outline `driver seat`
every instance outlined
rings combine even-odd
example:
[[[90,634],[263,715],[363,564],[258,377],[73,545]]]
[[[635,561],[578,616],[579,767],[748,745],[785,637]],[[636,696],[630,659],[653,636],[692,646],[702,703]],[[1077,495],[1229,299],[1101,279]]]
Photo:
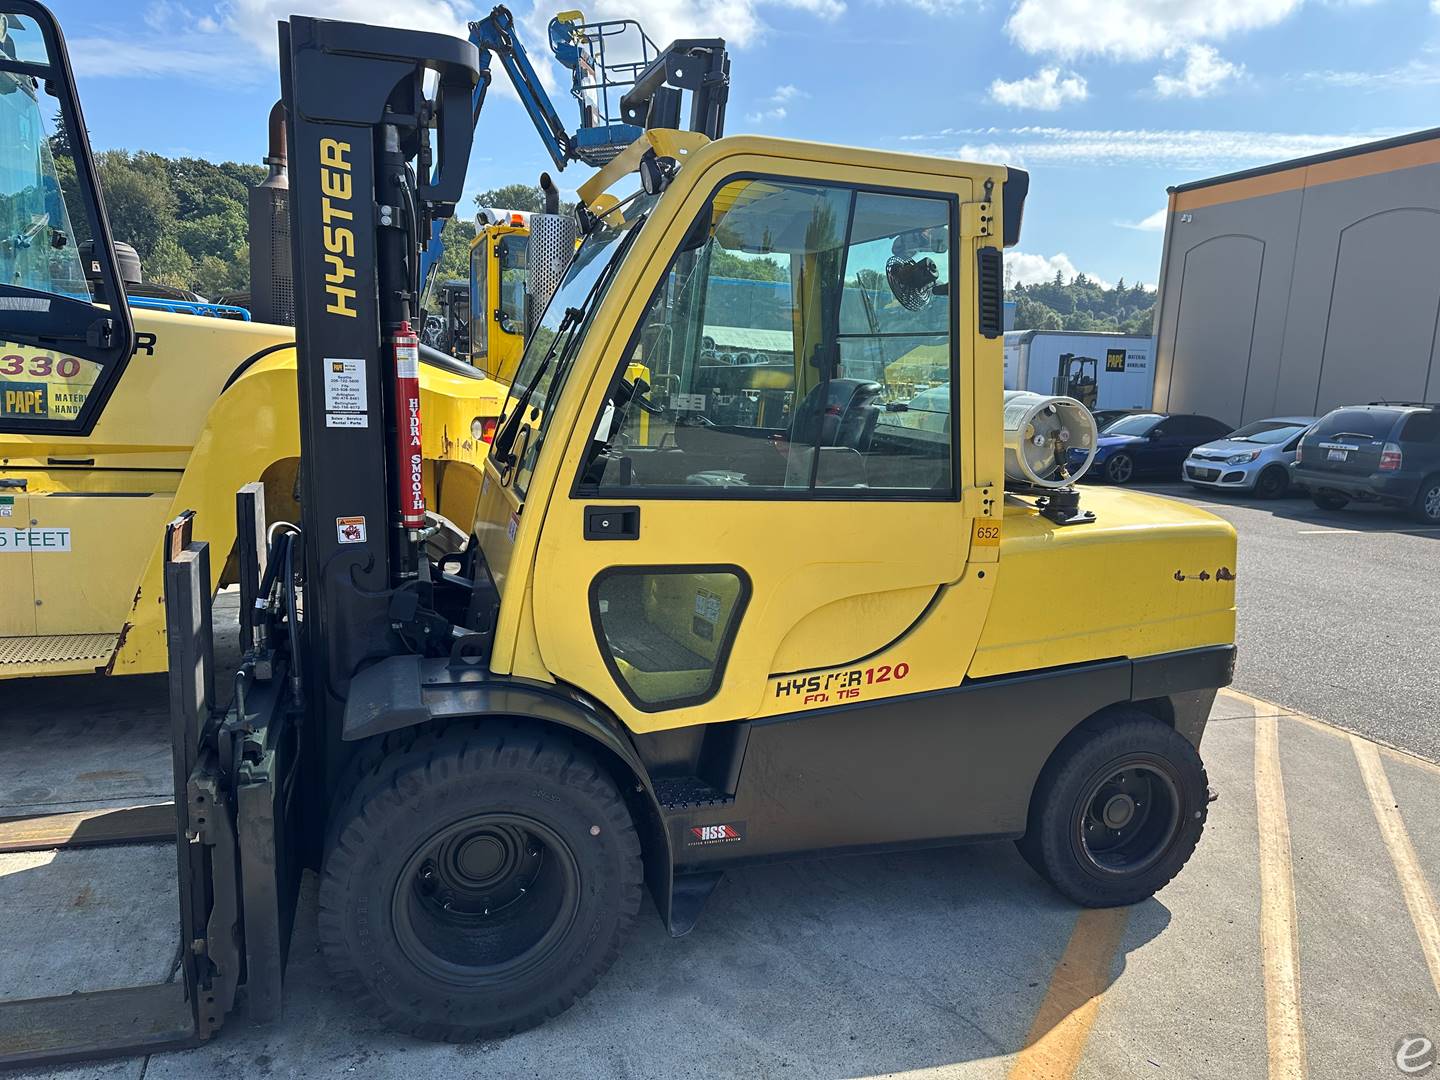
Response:
[[[882,391],[880,384],[869,380],[846,378],[835,378],[812,387],[796,411],[791,437],[794,444],[818,447],[843,447],[863,453],[868,451],[875,432],[881,410],[876,401]]]

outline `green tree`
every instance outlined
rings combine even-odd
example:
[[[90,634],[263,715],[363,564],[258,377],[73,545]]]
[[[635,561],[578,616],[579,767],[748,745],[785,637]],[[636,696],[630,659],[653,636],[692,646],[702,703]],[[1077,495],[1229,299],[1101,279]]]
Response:
[[[123,150],[110,150],[99,154],[96,163],[102,197],[105,203],[114,239],[132,244],[141,258],[142,266],[155,252],[161,241],[172,237],[178,205],[163,168],[154,168],[154,155],[138,154],[133,156]]]
[[[444,223],[441,236],[443,254],[436,271],[434,281],[441,282],[451,279],[469,279],[469,250],[477,231],[473,222],[454,216]]]
[[[544,211],[544,196],[538,185],[519,183],[512,183],[496,188],[483,191],[476,195],[475,204],[477,208],[489,208],[537,213]],[[574,212],[575,203],[562,199],[559,205],[559,213],[568,215]]]
[[[788,281],[790,277],[788,270],[775,259],[768,256],[748,256],[735,253],[717,247],[712,249],[710,259],[710,276],[767,281]]]

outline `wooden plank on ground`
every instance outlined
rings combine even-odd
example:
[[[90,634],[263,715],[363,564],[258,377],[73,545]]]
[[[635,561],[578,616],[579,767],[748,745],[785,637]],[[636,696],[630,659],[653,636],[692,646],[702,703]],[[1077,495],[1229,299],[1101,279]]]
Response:
[[[108,807],[66,813],[0,818],[0,853],[115,844],[155,842],[175,839],[176,825],[174,803],[164,803],[121,808]]]

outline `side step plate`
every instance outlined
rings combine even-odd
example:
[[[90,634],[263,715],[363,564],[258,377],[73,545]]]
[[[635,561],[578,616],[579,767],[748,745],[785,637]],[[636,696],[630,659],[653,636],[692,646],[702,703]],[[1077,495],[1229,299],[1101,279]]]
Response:
[[[200,1043],[184,984],[179,982],[12,1001],[0,1004],[0,1065],[8,1067],[36,1064],[55,1064],[113,1055],[121,1047],[126,1054],[140,1054],[191,1047]]]

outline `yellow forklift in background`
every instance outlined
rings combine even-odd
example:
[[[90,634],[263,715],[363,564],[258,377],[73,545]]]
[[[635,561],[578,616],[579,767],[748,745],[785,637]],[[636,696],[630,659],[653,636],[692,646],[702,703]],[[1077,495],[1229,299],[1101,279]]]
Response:
[[[1200,841],[1211,796],[1199,751],[1213,698],[1234,667],[1236,536],[1229,524],[1190,505],[1118,489],[1079,493],[1072,482],[1094,455],[1094,423],[1077,400],[1003,392],[1003,247],[1018,243],[1028,175],[1008,167],[753,136],[722,137],[728,78],[723,41],[673,42],[621,99],[645,128],[579,189],[581,246],[529,337],[492,444],[466,546],[437,555],[420,448],[435,417],[417,389],[414,268],[430,224],[461,197],[481,55],[457,38],[294,16],[280,26],[281,66],[291,163],[302,500],[299,521],[274,522],[254,487],[237,496],[243,658],[228,705],[215,694],[207,546],[186,514],[167,529],[165,573],[183,937],[178,980],[129,990],[121,1009],[96,993],[0,1003],[0,1065],[188,1045],[216,1032],[243,982],[252,1021],[276,1016],[302,872],[318,872],[318,941],[339,988],[387,1026],[433,1040],[496,1038],[552,1019],[592,988],[618,954],[647,889],[671,934],[686,934],[727,869],[778,859],[1010,838],[1062,896],[1091,907],[1138,903],[1173,879]],[[64,339],[99,369],[92,394],[101,399],[132,348],[126,306],[0,281],[0,306],[22,309],[25,340]],[[765,329],[764,379],[720,381],[707,337]],[[354,248],[343,262],[376,284],[340,305],[325,239],[342,189]],[[333,423],[336,357],[356,362],[364,422]],[[741,262],[761,262],[779,286],[740,300],[721,285]],[[939,379],[920,392],[887,381],[922,344]],[[72,89],[52,25],[47,63],[26,65],[68,102]],[[115,274],[104,223],[93,200],[104,273]],[[54,1034],[84,1028],[84,1047],[57,1047]],[[691,96],[690,131],[677,130],[684,92]],[[30,0],[0,0],[40,20]]]
[[[0,312],[0,419],[17,421],[0,439],[0,678],[94,673],[139,674],[165,670],[159,526],[184,509],[197,511],[200,534],[219,554],[212,568],[216,588],[237,580],[230,501],[239,484],[261,482],[272,515],[291,522],[299,517],[299,438],[294,401],[294,307],[288,211],[290,193],[283,110],[276,106],[269,124],[268,178],[250,194],[250,309],[134,299],[134,355],[116,362],[125,378],[101,379],[101,370],[57,340],[25,345],[5,342],[9,312]],[[480,249],[496,254],[483,315],[464,329],[466,349],[429,349],[423,320],[420,379],[425,408],[434,418],[422,448],[426,497],[447,523],[436,545],[463,544],[478,495],[482,463],[524,341],[525,321],[544,307],[579,239],[573,220],[540,213],[485,225]],[[32,76],[11,70],[0,79],[0,278],[104,300],[110,288],[136,289],[139,267],[117,259],[114,281],[103,279],[98,261],[81,258],[92,228],[60,183],[73,151],[56,137],[41,86]],[[510,12],[500,7],[472,27],[472,40],[485,49],[487,74],[472,96],[473,117],[480,116],[491,56],[500,57],[558,165],[603,162],[612,151],[609,141],[632,138],[641,128],[590,114],[576,132],[567,134],[516,37]],[[332,425],[355,423],[360,371],[348,357],[335,359]],[[345,259],[346,238],[336,233],[330,266],[342,307],[374,282]],[[553,38],[578,59],[593,30],[573,11],[555,19]],[[0,27],[0,54],[15,56],[32,44],[17,16]],[[577,98],[593,95],[593,66],[576,59]],[[417,277],[417,291],[439,254],[437,221]],[[608,78],[606,93],[634,81],[633,64]]]

